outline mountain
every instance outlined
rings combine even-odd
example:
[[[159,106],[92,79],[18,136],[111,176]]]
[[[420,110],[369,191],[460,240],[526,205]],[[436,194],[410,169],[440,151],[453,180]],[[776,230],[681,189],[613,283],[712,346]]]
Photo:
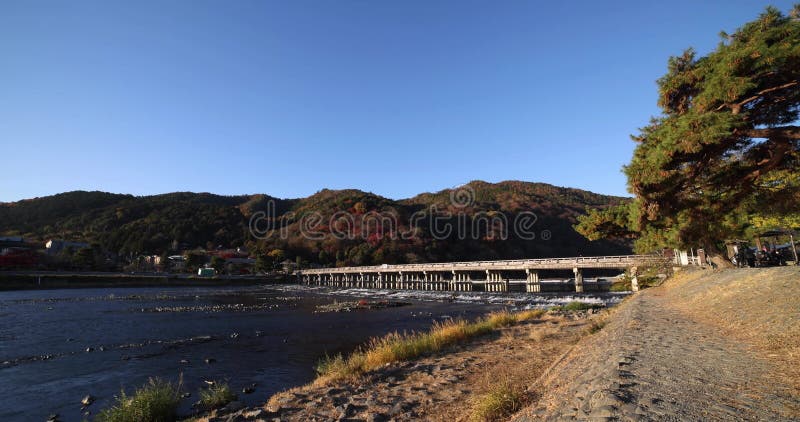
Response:
[[[183,192],[141,197],[101,192],[76,191],[0,205],[0,234],[22,236],[43,241],[52,238],[96,243],[106,250],[122,253],[162,253],[191,248],[246,247],[256,255],[280,249],[282,256],[330,265],[363,265],[377,263],[423,262],[628,253],[631,249],[627,243],[608,241],[590,242],[575,232],[572,226],[587,207],[600,208],[624,202],[629,199],[539,183],[512,181],[493,183],[474,181],[466,185],[433,193],[425,193],[403,200],[394,200],[358,190],[322,190],[307,198],[281,199],[262,194],[231,196]]]

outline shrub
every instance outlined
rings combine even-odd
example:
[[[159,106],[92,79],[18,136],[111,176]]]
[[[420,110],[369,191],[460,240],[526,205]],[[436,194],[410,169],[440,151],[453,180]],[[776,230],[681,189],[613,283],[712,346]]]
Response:
[[[622,292],[631,291],[632,289],[631,282],[630,280],[626,278],[625,280],[612,283],[610,287],[610,291],[613,292]]]
[[[200,405],[206,409],[214,409],[219,408],[237,399],[237,397],[231,390],[227,383],[216,383],[216,382],[207,389],[200,391]]]
[[[102,422],[164,422],[176,420],[180,397],[181,381],[177,385],[155,378],[151,378],[147,385],[136,390],[133,396],[128,397],[123,389],[114,406],[99,413],[96,420]]]

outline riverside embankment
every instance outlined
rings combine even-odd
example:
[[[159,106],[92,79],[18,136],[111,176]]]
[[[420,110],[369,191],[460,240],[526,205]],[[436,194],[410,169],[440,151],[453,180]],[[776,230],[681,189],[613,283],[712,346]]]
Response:
[[[200,419],[213,421],[272,420],[471,420],[491,419],[538,420],[797,420],[800,416],[800,393],[797,362],[800,351],[800,268],[682,271],[661,286],[645,290],[610,311],[594,315],[552,312],[420,359],[393,363],[344,381],[315,383],[274,395],[263,408],[224,409]]]
[[[769,269],[697,270],[680,273],[659,287],[645,290],[619,307],[614,317],[598,335],[586,338],[540,383],[531,387],[542,395],[533,405],[518,414],[515,420],[578,420],[595,418],[622,420],[742,420],[787,421],[800,419],[800,390],[798,360],[800,350],[800,267],[782,267]]]

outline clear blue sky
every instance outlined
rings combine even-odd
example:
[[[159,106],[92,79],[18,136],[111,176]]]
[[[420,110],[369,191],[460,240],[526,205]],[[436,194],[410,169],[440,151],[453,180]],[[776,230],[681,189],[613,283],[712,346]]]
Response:
[[[611,194],[627,194],[620,167],[628,161],[635,144],[628,137],[657,113],[655,80],[665,73],[667,58],[692,45],[703,54],[716,46],[720,30],[730,31],[756,17],[768,3],[788,12],[793,1],[760,2],[743,0],[646,2],[426,1],[47,1],[0,1],[0,202],[79,189],[131,193],[140,195],[178,191],[201,191],[225,194],[266,193],[280,197],[303,197],[323,188],[359,188],[396,199],[442,189],[475,179],[539,181]]]

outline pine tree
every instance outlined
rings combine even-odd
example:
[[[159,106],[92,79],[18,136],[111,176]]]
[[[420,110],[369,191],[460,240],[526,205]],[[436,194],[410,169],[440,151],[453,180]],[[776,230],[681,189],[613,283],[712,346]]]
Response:
[[[647,252],[662,247],[703,247],[712,255],[720,256],[722,240],[742,234],[752,223],[754,216],[795,214],[800,204],[800,183],[794,175],[800,163],[800,127],[796,126],[800,107],[800,8],[798,4],[787,17],[771,6],[755,20],[746,24],[731,35],[723,33],[718,48],[701,58],[691,49],[669,60],[667,74],[658,80],[661,114],[632,138],[638,143],[632,161],[624,168],[630,191],[636,196],[632,202],[615,208],[589,212],[575,228],[589,238],[635,234],[638,238],[635,244],[637,252]]]

